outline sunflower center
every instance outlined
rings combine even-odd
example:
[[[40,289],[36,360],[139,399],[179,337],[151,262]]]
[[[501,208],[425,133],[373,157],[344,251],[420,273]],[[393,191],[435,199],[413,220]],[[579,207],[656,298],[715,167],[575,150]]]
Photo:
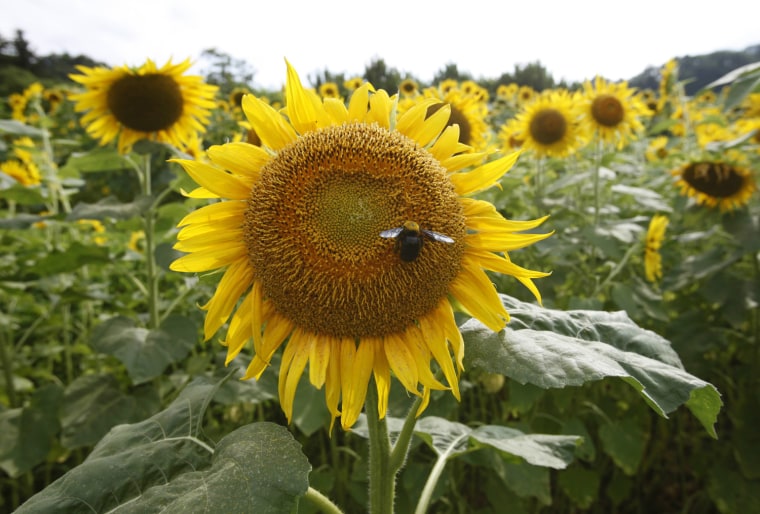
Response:
[[[178,84],[172,77],[161,74],[148,74],[144,75],[127,75],[113,83],[107,93],[107,106],[119,122],[130,129],[141,132],[155,132],[167,129],[173,125],[181,116],[183,112],[183,97]]]
[[[541,144],[546,145],[550,145],[561,141],[567,131],[567,122],[562,113],[555,109],[551,108],[546,108],[535,114],[531,120],[529,128],[532,138]]]
[[[472,131],[470,123],[464,113],[453,105],[449,103],[450,111],[450,116],[446,126],[451,126],[455,124],[459,125],[460,132],[458,140],[459,142],[467,145],[471,145],[471,133]],[[429,117],[440,109],[445,104],[439,103],[429,107],[426,113],[426,117]]]
[[[607,94],[601,94],[594,99],[591,106],[592,115],[598,124],[608,127],[615,127],[624,120],[624,109],[622,104],[615,96]]]
[[[694,163],[685,168],[682,174],[682,178],[696,190],[707,195],[718,198],[731,197],[742,189],[744,182],[744,178],[730,165],[722,163],[700,162],[702,163]]]
[[[307,331],[335,337],[355,337],[378,336],[402,331],[437,306],[460,269],[464,246],[465,224],[461,205],[443,166],[408,137],[371,125],[353,123],[308,133],[280,151],[262,170],[261,178],[254,186],[245,216],[245,240],[252,265],[266,297],[277,311]],[[404,221],[415,221],[420,227],[447,235],[455,240],[454,245],[427,239],[416,259],[410,262],[401,261],[396,240],[381,237],[380,232],[404,225]]]

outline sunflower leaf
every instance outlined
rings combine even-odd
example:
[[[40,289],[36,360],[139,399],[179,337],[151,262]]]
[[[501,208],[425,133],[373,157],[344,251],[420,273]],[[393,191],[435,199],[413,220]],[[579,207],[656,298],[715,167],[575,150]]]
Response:
[[[198,340],[198,329],[192,320],[183,316],[171,315],[164,321],[159,329],[151,330],[136,326],[135,321],[130,318],[119,316],[110,319],[94,328],[90,343],[97,351],[115,356],[125,365],[134,384],[138,384],[146,382],[158,376],[171,364],[184,359]]]
[[[474,429],[460,423],[449,421],[443,418],[428,416],[419,420],[415,427],[415,434],[419,437],[442,458],[447,459],[484,447],[488,447],[502,453],[523,458],[527,463],[537,466],[559,469],[565,468],[574,458],[574,451],[581,438],[577,436],[534,434],[526,434],[518,430],[504,426],[492,425],[484,425]]]
[[[644,329],[635,324],[624,312],[578,311],[561,311],[541,308],[503,295],[502,300],[512,318],[507,328],[495,334],[477,320],[471,319],[461,327],[466,346],[465,365],[504,375],[522,384],[529,383],[545,389],[579,386],[588,382],[614,377],[622,379],[637,390],[652,409],[664,417],[682,405],[686,405],[712,437],[716,437],[714,425],[722,403],[720,395],[714,386],[686,372],[669,342],[653,332]]]

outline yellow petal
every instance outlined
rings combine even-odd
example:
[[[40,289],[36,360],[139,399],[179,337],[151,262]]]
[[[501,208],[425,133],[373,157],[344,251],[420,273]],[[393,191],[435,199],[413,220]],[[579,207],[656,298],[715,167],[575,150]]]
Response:
[[[356,422],[365,402],[366,394],[373,365],[374,350],[372,345],[359,343],[358,349],[353,340],[342,340],[340,358],[341,364],[340,369],[342,392],[341,426],[347,431]]]
[[[327,375],[327,368],[330,361],[330,355],[331,345],[328,338],[312,334],[309,336],[315,339],[310,349],[309,364],[309,376],[311,384],[320,389],[325,382]]]
[[[470,314],[478,319],[492,330],[497,332],[504,328],[509,316],[498,296],[495,288],[485,273],[477,266],[463,260],[462,268],[450,286],[450,292]]]
[[[236,201],[227,201],[223,202],[218,202],[198,208],[185,216],[176,226],[181,227],[191,224],[199,223],[212,225],[218,222],[223,222],[230,219],[241,219],[247,207],[246,202]]]
[[[293,405],[297,386],[299,382],[309,358],[310,350],[312,339],[306,336],[302,330],[297,328],[292,334],[283,354],[280,371],[278,390],[281,407],[287,418],[289,423],[292,419]]]
[[[244,95],[242,102],[242,108],[247,118],[261,140],[263,145],[274,150],[279,150],[288,144],[296,140],[297,136],[295,129],[284,119],[282,115],[269,105],[251,95]]]
[[[223,343],[227,348],[227,355],[225,361],[225,367],[240,353],[246,342],[250,339],[252,334],[251,311],[251,303],[254,297],[249,293],[244,299],[240,306],[235,312],[231,319],[229,328]]]
[[[227,320],[238,301],[243,294],[251,285],[253,277],[253,269],[247,261],[241,260],[232,264],[225,272],[217,287],[216,291],[204,308],[208,310],[204,324],[204,330],[205,340],[209,340]]]
[[[378,410],[379,418],[382,419],[386,416],[391,383],[390,368],[383,347],[382,340],[373,338],[372,344],[375,350],[374,361],[374,377],[378,395]]]
[[[247,199],[250,195],[250,187],[238,177],[224,171],[216,167],[196,161],[188,160],[179,160],[173,159],[169,162],[178,162],[193,179],[197,183],[213,193],[224,198],[243,200]]]
[[[519,151],[483,165],[470,172],[452,174],[450,178],[458,194],[463,196],[469,194],[481,191],[497,183],[498,181],[515,163],[520,154]]]
[[[406,389],[413,394],[420,395],[417,387],[419,383],[417,365],[413,354],[410,350],[409,345],[398,334],[390,334],[385,336],[383,343],[385,354],[391,369],[395,375]]]
[[[326,111],[315,94],[308,91],[304,88],[296,71],[286,59],[287,72],[286,87],[285,93],[286,97],[287,113],[291,123],[296,130],[301,134],[331,125]]]
[[[215,145],[210,147],[207,151],[209,158],[217,165],[236,174],[249,179],[244,181],[250,184],[259,178],[261,168],[273,158],[273,157],[262,148],[245,142],[233,142],[222,145]]]
[[[170,266],[170,270],[182,272],[200,272],[212,270],[220,268],[242,259],[248,260],[247,251],[244,245],[234,247],[216,248],[185,255],[172,262]]]

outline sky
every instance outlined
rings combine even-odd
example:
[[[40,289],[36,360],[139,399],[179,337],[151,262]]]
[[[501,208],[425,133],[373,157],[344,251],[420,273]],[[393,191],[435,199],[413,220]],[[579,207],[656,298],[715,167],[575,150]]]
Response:
[[[380,57],[387,65],[427,83],[450,62],[476,78],[496,78],[517,66],[539,61],[556,80],[579,81],[601,75],[611,80],[630,79],[649,66],[660,66],[671,58],[723,50],[740,50],[760,42],[760,6],[749,0],[725,0],[707,5],[676,0],[634,0],[627,2],[596,0],[490,1],[482,0],[392,1],[330,0],[226,0],[219,2],[192,0],[132,0],[128,2],[103,0],[0,0],[0,35],[9,40],[21,28],[36,55],[55,53],[83,54],[111,66],[126,65],[139,66],[149,57],[161,65],[171,58],[176,62],[189,58],[196,63],[192,70],[199,74],[207,64],[200,61],[203,50],[213,48],[250,64],[254,74],[253,87],[268,89],[279,88],[285,80],[285,57],[305,79],[325,69],[350,77],[362,74],[366,65]]]

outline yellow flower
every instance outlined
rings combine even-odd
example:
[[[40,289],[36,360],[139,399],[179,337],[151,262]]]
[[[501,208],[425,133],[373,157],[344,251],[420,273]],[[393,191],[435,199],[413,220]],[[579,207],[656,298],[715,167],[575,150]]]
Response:
[[[319,86],[319,94],[324,98],[340,98],[340,92],[337,84],[333,82],[325,82]]]
[[[308,363],[311,385],[324,387],[328,410],[347,430],[355,423],[364,405],[370,375],[379,390],[378,413],[385,416],[392,372],[410,393],[422,397],[425,409],[431,389],[449,389],[459,399],[458,376],[462,368],[463,342],[453,316],[452,301],[492,329],[501,330],[509,317],[484,269],[513,275],[541,299],[532,279],[547,275],[516,266],[506,252],[533,244],[551,234],[521,233],[539,226],[545,220],[506,221],[491,204],[470,196],[495,184],[518,158],[513,154],[466,171],[484,159],[458,142],[458,126],[447,126],[449,107],[427,116],[432,99],[396,116],[393,97],[366,84],[356,90],[347,105],[330,98],[322,100],[303,86],[296,71],[288,63],[284,111],[278,111],[249,94],[243,101],[243,110],[263,143],[260,147],[241,142],[212,147],[207,151],[212,164],[177,160],[200,186],[190,196],[223,199],[194,211],[181,220],[176,249],[188,253],[170,265],[177,272],[225,271],[213,296],[206,305],[205,336],[207,340],[229,321],[225,339],[229,364],[252,339],[254,354],[243,378],[260,378],[277,349],[285,343],[279,375],[279,400],[288,420],[292,419],[296,386]],[[438,362],[448,386],[434,379],[429,361]],[[431,233],[415,232],[415,224]]]
[[[24,186],[33,186],[41,184],[41,177],[38,167],[33,163],[27,164],[15,159],[0,163],[0,172],[4,173],[8,175]]]
[[[582,130],[578,122],[579,114],[577,106],[567,91],[563,90],[545,92],[537,97],[533,102],[524,107],[516,117],[518,122],[515,135],[523,141],[523,148],[533,151],[540,157],[545,156],[563,158],[573,153],[587,143],[586,134]]]
[[[358,76],[344,81],[344,87],[349,91],[353,91],[357,89],[362,86],[365,82],[363,78]]]
[[[235,108],[239,109],[241,106],[243,96],[251,93],[248,88],[242,87],[235,87],[230,93],[228,99],[229,103],[233,109]]]
[[[141,243],[145,238],[145,233],[143,230],[131,232],[130,237],[128,244],[128,248],[133,251],[137,253],[142,253],[144,250]]]
[[[667,147],[669,140],[667,136],[658,136],[653,139],[650,142],[645,153],[647,161],[654,162],[663,160],[667,157],[669,152]]]
[[[399,86],[399,91],[402,95],[407,96],[413,96],[417,94],[419,90],[419,85],[415,80],[411,79],[404,79]]]
[[[71,96],[77,112],[86,112],[81,121],[90,135],[99,140],[102,146],[118,138],[118,149],[120,153],[128,153],[134,143],[142,139],[151,139],[171,144],[178,148],[183,147],[195,132],[203,132],[212,108],[217,104],[213,100],[217,87],[203,83],[202,76],[184,75],[191,65],[189,59],[175,65],[170,61],[159,69],[152,60],[148,60],[135,71],[126,66],[113,68],[76,66],[82,75],[72,74],[71,79],[85,86],[86,91]]]
[[[96,234],[105,234],[105,228],[102,223],[98,220],[92,219],[81,219],[77,221],[77,224],[91,227]],[[106,241],[105,237],[96,235],[93,240],[97,245],[101,246],[105,245]]]
[[[695,199],[698,205],[705,205],[711,208],[718,208],[721,212],[737,209],[746,204],[756,189],[756,185],[750,169],[718,161],[692,161],[671,172],[671,173],[678,178],[676,185],[680,187],[681,194]]]
[[[593,84],[589,81],[584,82],[584,91],[580,98],[580,106],[584,114],[582,121],[586,125],[588,132],[596,134],[600,140],[607,144],[614,144],[618,150],[622,149],[643,130],[643,125],[639,118],[645,116],[648,112],[646,105],[635,95],[635,91],[628,88],[627,82],[611,83],[597,76]]]
[[[523,85],[518,88],[517,94],[518,104],[524,105],[534,100],[537,94],[535,90],[531,86]]]
[[[660,250],[665,233],[666,228],[669,222],[667,216],[661,215],[656,215],[652,217],[646,236],[645,253],[645,274],[648,281],[653,282],[659,280],[662,276],[662,270]]]
[[[428,105],[428,116],[432,115],[444,106],[448,106],[450,113],[448,120],[448,125],[459,125],[459,141],[477,151],[484,151],[490,139],[490,133],[486,118],[488,114],[487,104],[475,95],[465,93],[458,88],[451,88],[444,94],[439,88],[431,87],[425,89],[422,95],[413,98],[409,98],[399,103],[399,111],[403,113],[413,106],[423,103]],[[432,98],[436,103],[429,105]]]

